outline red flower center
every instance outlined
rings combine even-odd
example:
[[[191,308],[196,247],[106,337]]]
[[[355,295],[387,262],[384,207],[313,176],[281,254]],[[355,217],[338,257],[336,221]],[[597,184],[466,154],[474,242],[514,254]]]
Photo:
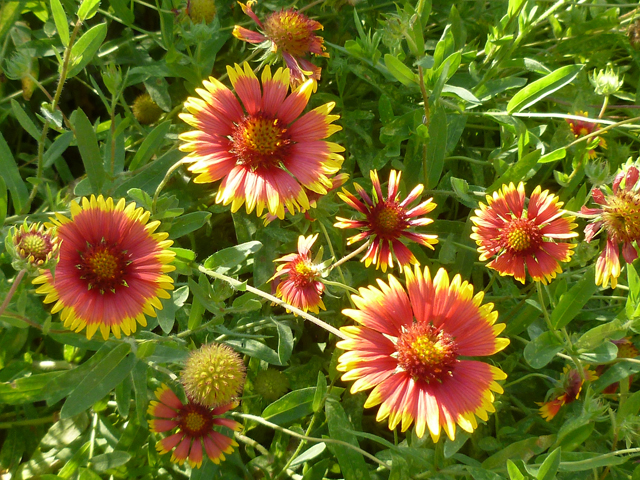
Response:
[[[304,258],[298,259],[290,273],[290,278],[294,283],[296,287],[302,287],[306,286],[310,283],[315,280],[318,274],[311,262]]]
[[[522,218],[515,218],[508,223],[501,234],[501,237],[504,247],[514,252],[524,252],[531,249],[536,250],[543,241],[543,237],[537,225],[533,221]]]
[[[640,239],[640,195],[636,193],[619,190],[616,195],[612,195],[607,198],[607,205],[603,205],[603,212],[602,217],[608,233],[620,241],[629,242]]]
[[[40,260],[45,261],[47,255],[51,250],[52,244],[49,238],[37,233],[27,233],[20,237],[17,243],[18,249],[21,255],[26,258],[32,256],[33,256],[35,260]]]
[[[313,22],[304,15],[298,12],[291,10],[284,10],[270,14],[264,22],[264,31],[266,35],[276,46],[284,52],[296,57],[304,56],[309,50],[314,35],[309,27]]]
[[[371,231],[384,239],[393,239],[398,238],[400,232],[406,228],[405,213],[403,208],[393,201],[385,201],[375,206],[369,214],[369,221],[371,225]]]
[[[254,169],[263,166],[268,167],[277,164],[284,155],[284,151],[290,142],[286,135],[286,129],[281,126],[279,120],[260,116],[246,116],[234,129],[232,133],[233,151],[237,157],[238,164],[247,165]]]
[[[193,403],[188,403],[181,408],[177,418],[181,430],[183,431],[189,436],[193,438],[199,438],[204,436],[211,431],[213,424],[213,417],[209,408]]]
[[[431,324],[413,323],[400,337],[396,345],[398,356],[398,366],[416,380],[421,380],[427,383],[440,382],[451,376],[457,360],[457,346],[452,336],[438,329]]]
[[[80,253],[80,262],[76,267],[81,273],[80,278],[86,281],[88,290],[96,288],[102,295],[108,291],[115,293],[116,288],[122,286],[128,286],[125,278],[126,268],[130,263],[128,253],[119,249],[116,245],[107,245],[103,239],[100,244],[95,246],[87,243],[87,250]]]

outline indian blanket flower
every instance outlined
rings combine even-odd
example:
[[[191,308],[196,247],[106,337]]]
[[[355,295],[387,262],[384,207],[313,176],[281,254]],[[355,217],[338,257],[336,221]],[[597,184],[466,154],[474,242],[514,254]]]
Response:
[[[622,246],[622,255],[627,263],[633,262],[638,256],[635,244],[640,238],[640,193],[639,170],[635,165],[624,167],[616,176],[611,189],[607,187],[593,189],[592,198],[600,207],[594,208],[582,207],[582,213],[596,216],[585,228],[585,241],[589,242],[603,229],[606,233],[607,237],[605,246],[596,263],[595,280],[597,285],[602,285],[605,289],[611,281],[611,288],[616,288],[621,269],[619,258],[619,247]]]
[[[325,139],[342,128],[332,124],[340,116],[329,114],[336,104],[332,101],[300,116],[307,104],[314,82],[309,80],[288,94],[290,70],[280,68],[272,75],[269,65],[263,68],[260,82],[247,64],[243,66],[227,67],[228,75],[242,104],[229,89],[213,77],[203,82],[205,89],[196,89],[202,99],[191,97],[184,104],[190,113],[179,116],[196,130],[181,134],[180,139],[184,141],[180,149],[189,153],[189,158],[195,162],[189,169],[196,174],[195,183],[209,183],[222,179],[215,202],[230,205],[233,213],[245,203],[248,214],[255,210],[259,217],[265,208],[280,219],[284,218],[285,209],[292,213],[309,210],[310,204],[305,188],[324,196],[332,186],[332,178],[340,168],[344,158],[339,153],[345,149]]]
[[[334,225],[339,228],[356,228],[363,231],[347,240],[348,245],[371,237],[371,243],[362,260],[368,268],[373,263],[385,272],[388,265],[394,268],[394,257],[397,261],[399,267],[419,263],[413,253],[403,244],[402,239],[416,242],[433,250],[433,246],[438,242],[437,235],[432,235],[414,232],[413,227],[426,226],[434,221],[422,216],[437,208],[431,198],[411,208],[410,204],[419,199],[424,188],[422,183],[415,187],[404,200],[400,201],[399,188],[401,173],[391,169],[388,185],[387,198],[384,197],[377,171],[373,170],[369,173],[374,186],[371,198],[359,184],[353,184],[362,201],[345,189],[337,195],[347,204],[365,216],[365,219],[357,220],[335,217],[339,221]]]
[[[115,203],[112,198],[92,197],[82,199],[80,204],[73,200],[70,205],[71,219],[57,212],[51,220],[57,227],[57,233],[61,242],[59,260],[55,270],[55,278],[48,270],[42,270],[41,275],[33,280],[33,284],[41,284],[36,293],[46,294],[44,303],[54,303],[51,313],[61,312],[61,318],[65,326],[78,333],[86,328],[86,335],[90,340],[99,328],[105,341],[109,336],[111,330],[118,339],[123,331],[126,336],[136,331],[136,322],[146,327],[146,315],[155,316],[155,309],[163,309],[159,298],[170,298],[169,290],[173,289],[173,280],[167,273],[176,269],[170,264],[176,254],[166,249],[174,242],[167,240],[168,233],[154,233],[160,224],[159,220],[148,223],[150,213],[132,203],[126,205],[124,198]]]
[[[547,421],[551,421],[557,414],[562,406],[569,404],[578,399],[585,380],[593,381],[597,379],[597,375],[586,367],[584,369],[584,379],[580,376],[579,371],[566,365],[563,372],[562,386],[553,390],[551,395],[551,399],[542,403],[536,403],[540,405],[539,414]]]
[[[350,392],[355,393],[373,388],[364,406],[368,408],[380,405],[376,421],[388,419],[390,430],[400,424],[403,433],[415,422],[416,435],[421,438],[428,429],[434,442],[438,441],[442,428],[450,439],[455,439],[456,424],[471,434],[477,426],[477,416],[486,422],[489,412],[495,412],[493,392],[502,393],[503,389],[496,381],[506,379],[506,374],[489,363],[464,358],[490,356],[509,345],[509,339],[497,338],[506,325],[496,323],[498,314],[492,310],[493,304],[482,304],[483,291],[474,295],[472,286],[457,275],[450,281],[446,270],[440,269],[432,280],[428,267],[423,272],[417,264],[413,269],[405,267],[406,291],[395,277],[390,274],[388,284],[378,279],[379,287],[360,288],[359,295],[351,296],[357,308],[342,311],[361,325],[340,328],[349,339],[338,342],[337,347],[347,351],[339,358],[338,371],[346,372],[341,378],[346,381],[355,380]]]
[[[30,274],[39,275],[39,269],[53,268],[58,258],[59,246],[59,240],[56,234],[55,228],[49,228],[39,223],[34,223],[28,224],[25,219],[23,224],[18,227],[12,227],[9,232],[6,238],[5,243],[7,250],[13,258],[12,264],[16,270],[20,270],[24,269]]]
[[[326,310],[321,297],[324,290],[324,285],[320,279],[321,275],[320,269],[311,256],[311,249],[318,237],[318,233],[307,237],[300,236],[298,240],[298,253],[289,254],[273,261],[283,263],[277,267],[276,274],[271,278],[284,277],[277,286],[276,295],[287,303],[301,310],[319,313],[319,309]]]
[[[242,428],[241,424],[231,419],[220,417],[237,404],[231,403],[214,408],[201,405],[190,401],[183,403],[167,385],[163,384],[155,393],[158,401],[151,401],[148,410],[149,415],[157,417],[149,421],[150,430],[157,433],[174,432],[156,443],[156,448],[162,455],[172,451],[171,461],[182,465],[186,460],[192,468],[201,466],[203,459],[203,450],[212,461],[217,464],[225,460],[225,454],[231,454],[238,445],[233,439],[218,431],[216,427],[225,427],[237,432]]]
[[[600,128],[600,124],[583,120],[567,119],[566,120],[575,138],[583,137],[592,133]],[[591,144],[597,141],[597,145],[604,149],[608,148],[604,137],[597,136],[588,141]],[[588,156],[592,159],[596,157],[597,155],[594,148],[588,150]],[[582,111],[578,111],[573,115],[585,117],[589,117],[588,112]]]
[[[487,196],[487,205],[480,203],[480,209],[475,210],[475,216],[470,218],[474,225],[471,237],[477,243],[481,261],[497,257],[485,266],[495,270],[504,276],[511,275],[524,284],[525,278],[525,266],[533,280],[546,284],[562,271],[559,263],[569,261],[576,245],[560,241],[578,236],[577,232],[572,231],[577,225],[573,223],[574,217],[566,216],[557,197],[546,190],[542,192],[540,185],[535,188],[526,208],[524,183],[520,182],[517,188],[513,184],[505,185],[491,196]]]
[[[263,24],[252,10],[255,0],[250,0],[246,4],[239,3],[244,13],[250,17],[258,26],[262,33],[249,30],[240,26],[234,26],[233,35],[240,40],[254,44],[258,44],[266,50],[264,59],[281,56],[291,71],[291,82],[295,85],[303,82],[308,77],[319,81],[321,77],[321,68],[315,65],[306,58],[310,54],[327,57],[330,55],[325,52],[324,41],[322,37],[317,36],[314,32],[323,29],[322,24],[293,9],[285,9],[268,14]]]

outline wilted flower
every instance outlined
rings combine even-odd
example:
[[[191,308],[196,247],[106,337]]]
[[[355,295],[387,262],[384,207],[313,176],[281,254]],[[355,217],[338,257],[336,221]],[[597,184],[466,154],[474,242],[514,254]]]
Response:
[[[561,202],[546,189],[543,193],[540,186],[536,187],[525,210],[525,190],[524,185],[521,181],[516,189],[513,183],[505,185],[491,196],[487,195],[487,205],[480,203],[480,209],[475,210],[475,216],[470,219],[474,223],[472,239],[476,240],[481,262],[496,256],[486,267],[497,270],[502,276],[511,275],[524,284],[525,278],[525,266],[533,280],[546,284],[562,271],[560,262],[569,262],[575,244],[557,241],[579,236],[577,232],[571,231],[578,225],[573,223],[574,217],[564,215]]]
[[[368,408],[381,404],[375,420],[382,421],[388,417],[390,430],[400,424],[403,433],[415,422],[416,435],[421,438],[428,429],[434,442],[438,441],[442,427],[452,441],[455,436],[456,424],[470,434],[477,426],[477,417],[487,421],[489,412],[494,412],[494,392],[502,393],[503,389],[496,381],[507,378],[503,371],[487,363],[465,358],[490,356],[509,345],[509,339],[497,338],[506,325],[496,323],[498,313],[492,311],[493,303],[482,305],[483,291],[473,295],[473,286],[456,275],[450,283],[446,270],[440,269],[432,281],[428,267],[422,272],[418,265],[413,268],[405,267],[406,289],[390,274],[388,284],[378,279],[378,287],[359,288],[359,296],[351,296],[357,308],[342,311],[361,325],[340,328],[349,339],[338,342],[337,347],[346,351],[339,359],[337,370],[344,372],[343,381],[355,380],[350,392],[355,393],[373,388],[363,407]]]
[[[265,58],[281,56],[291,71],[291,82],[295,85],[304,82],[306,76],[316,80],[320,80],[321,74],[321,69],[306,59],[308,54],[327,57],[330,55],[324,51],[323,38],[316,35],[314,31],[323,29],[322,24],[293,9],[282,10],[269,14],[263,24],[252,10],[252,6],[258,2],[250,0],[245,4],[239,3],[245,14],[252,18],[263,33],[254,32],[239,26],[234,26],[233,35],[239,39],[254,44],[261,44],[259,48],[266,49]]]
[[[56,234],[55,228],[48,228],[44,225],[37,223],[28,224],[25,220],[22,226],[11,228],[5,242],[5,246],[13,258],[12,266],[17,270],[25,269],[30,274],[35,274],[39,273],[39,269],[48,269],[54,267],[58,258],[59,246],[59,240]]]
[[[362,200],[362,202],[345,189],[337,195],[347,204],[365,216],[363,220],[354,220],[338,217],[335,226],[339,228],[356,228],[363,231],[347,240],[348,245],[371,237],[371,244],[362,260],[367,267],[372,264],[386,272],[387,265],[394,266],[393,258],[397,260],[399,267],[419,263],[412,252],[401,242],[403,238],[431,248],[438,242],[437,235],[429,235],[412,231],[413,227],[425,226],[433,222],[431,218],[421,217],[435,209],[436,205],[431,198],[410,209],[410,204],[419,199],[424,188],[422,183],[415,187],[403,201],[399,199],[399,188],[401,173],[391,169],[388,187],[388,196],[384,198],[377,172],[373,170],[369,173],[374,187],[371,198],[360,185],[354,183],[355,188]]]
[[[583,137],[592,133],[600,129],[600,124],[583,120],[566,119],[572,132],[576,138]],[[604,138],[597,135],[590,140],[590,144],[597,141],[597,145],[604,149],[607,149],[607,144]],[[592,159],[596,157],[595,147],[588,151],[588,157]],[[588,117],[588,112],[582,111],[578,111],[573,114],[577,116]]]
[[[569,404],[578,399],[584,382],[579,373],[579,371],[566,365],[563,372],[563,376],[562,387],[554,389],[551,394],[551,398],[548,402],[537,403],[540,407],[540,414],[545,420],[550,421],[553,419],[563,405]],[[592,381],[598,378],[594,372],[585,367],[584,370],[584,376],[586,380]]]
[[[589,78],[590,83],[593,85],[596,94],[607,96],[614,94],[624,85],[624,77],[620,79],[618,69],[614,70],[611,65],[607,65],[606,69],[598,71],[594,70]]]

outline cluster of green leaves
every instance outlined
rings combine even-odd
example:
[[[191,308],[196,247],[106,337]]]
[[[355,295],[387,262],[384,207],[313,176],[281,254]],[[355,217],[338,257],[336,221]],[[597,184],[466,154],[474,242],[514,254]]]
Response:
[[[70,198],[95,194],[126,198],[149,210],[175,242],[175,289],[155,318],[132,338],[104,341],[67,331],[24,280],[0,317],[0,474],[16,479],[185,478],[405,479],[410,478],[539,479],[640,478],[632,458],[639,456],[640,395],[626,379],[640,371],[640,362],[617,358],[616,341],[640,329],[640,276],[628,264],[615,291],[595,287],[593,265],[599,252],[598,242],[580,243],[563,273],[536,295],[536,284],[521,285],[484,267],[475,251],[469,218],[485,192],[493,192],[505,183],[524,181],[550,189],[574,212],[589,201],[591,187],[605,182],[636,149],[637,133],[637,113],[640,55],[630,45],[626,30],[634,27],[636,11],[624,3],[515,0],[460,2],[385,2],[381,0],[313,2],[305,13],[321,22],[329,59],[314,59],[324,70],[310,107],[334,100],[343,130],[331,138],[346,147],[343,170],[368,189],[369,170],[402,170],[404,193],[422,182],[437,204],[429,230],[441,239],[434,253],[415,245],[409,246],[422,264],[460,274],[495,303],[512,345],[490,359],[510,376],[493,415],[471,435],[458,430],[456,440],[420,438],[375,422],[375,409],[363,409],[366,393],[352,395],[338,376],[335,337],[247,290],[248,285],[270,292],[275,259],[294,250],[299,235],[320,232],[326,258],[347,255],[346,235],[333,227],[335,214],[352,215],[331,193],[311,212],[264,225],[261,219],[214,204],[216,185],[194,185],[185,169],[166,175],[183,158],[176,135],[188,129],[177,117],[186,99],[210,73],[221,79],[227,66],[250,58],[251,47],[231,37],[233,25],[256,27],[237,5],[218,1],[216,18],[209,24],[191,22],[183,0],[83,0],[6,0],[0,9],[0,172],[0,240],[10,227],[25,221],[46,221],[52,212],[67,210]],[[201,470],[175,465],[155,451],[156,436],[148,432],[147,406],[160,382],[172,385],[189,350],[209,341],[225,342],[246,357],[247,381],[240,410],[244,427],[237,450],[218,466],[206,460]],[[609,63],[620,69],[625,81],[604,112],[601,126],[612,125],[595,162],[587,157],[589,142],[576,142],[564,116],[583,110],[596,118],[606,99],[595,94],[587,75]],[[579,400],[564,407],[551,423],[540,418],[537,405],[560,380],[566,364],[599,366],[600,378],[584,385]],[[381,275],[353,259],[328,278],[355,288],[371,284]],[[338,328],[347,321],[339,312],[350,303],[344,290],[328,285],[321,319]],[[268,369],[283,371],[290,391],[277,399],[266,399],[256,390],[256,380]],[[132,110],[133,101],[145,90],[164,113],[155,124],[140,124]],[[7,253],[0,254],[0,299],[5,299],[16,276]],[[276,0],[254,6],[259,16],[290,5]],[[605,387],[620,381],[618,394],[602,394]]]

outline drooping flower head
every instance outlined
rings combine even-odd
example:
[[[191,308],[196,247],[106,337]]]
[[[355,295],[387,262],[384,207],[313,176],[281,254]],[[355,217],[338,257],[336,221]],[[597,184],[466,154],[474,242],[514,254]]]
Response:
[[[547,421],[551,421],[559,411],[562,406],[569,404],[578,399],[584,382],[579,373],[579,371],[566,365],[563,374],[562,387],[553,390],[549,401],[537,404],[541,406],[539,410],[541,416]],[[584,376],[585,380],[593,381],[598,378],[596,373],[584,367]]]
[[[573,252],[574,244],[558,241],[576,237],[579,233],[571,231],[578,225],[573,223],[574,217],[566,216],[561,208],[563,204],[546,189],[543,193],[540,186],[536,187],[526,208],[524,183],[520,182],[517,188],[513,184],[505,185],[491,196],[487,196],[487,205],[480,203],[471,220],[474,224],[472,238],[477,242],[481,262],[496,256],[487,266],[498,271],[502,276],[511,275],[524,284],[525,278],[525,266],[533,280],[546,284],[561,272],[560,262],[568,262]]]
[[[566,120],[575,138],[583,137],[592,133],[600,128],[600,124],[583,120],[567,119]],[[603,137],[598,136],[588,141],[591,144],[597,141],[597,145],[604,149],[607,149],[607,143]],[[588,156],[593,160],[597,155],[594,147],[588,150]],[[578,111],[573,115],[585,117],[589,117],[588,112],[582,111]]]
[[[640,193],[639,170],[634,164],[627,164],[616,176],[611,190],[607,187],[593,189],[592,198],[600,206],[595,208],[582,207],[582,213],[596,216],[585,228],[585,241],[589,242],[603,229],[606,233],[607,237],[605,246],[596,263],[596,285],[601,285],[606,289],[610,280],[612,288],[616,288],[621,269],[619,258],[619,247],[622,246],[622,254],[627,263],[633,262],[638,256],[635,244],[640,238]]]
[[[59,239],[54,228],[49,228],[39,223],[27,224],[26,219],[23,224],[18,227],[12,227],[5,241],[5,245],[14,260],[12,264],[16,270],[26,269],[29,274],[39,274],[40,269],[52,268],[57,263],[59,248]]]
[[[331,102],[316,108],[300,117],[309,99],[313,85],[310,79],[288,95],[290,70],[279,68],[272,77],[269,65],[262,70],[262,85],[245,62],[243,66],[227,67],[228,74],[242,105],[230,90],[213,77],[203,83],[206,89],[196,89],[202,99],[190,97],[184,105],[190,113],[179,116],[196,130],[179,135],[184,142],[180,147],[195,163],[188,169],[197,174],[195,183],[209,183],[222,179],[216,198],[216,203],[231,204],[231,210],[235,213],[244,203],[248,214],[255,210],[259,217],[265,208],[280,219],[284,218],[285,208],[290,212],[305,211],[311,207],[305,189],[324,195],[332,185],[332,178],[340,168],[344,158],[337,153],[344,150],[340,145],[324,140],[342,128],[332,124],[340,116],[329,114],[336,104]]]
[[[438,242],[437,235],[432,235],[414,232],[413,227],[426,226],[434,221],[422,216],[437,208],[431,198],[411,208],[410,204],[419,199],[424,188],[422,183],[415,187],[404,200],[400,201],[399,188],[401,173],[391,169],[388,187],[388,196],[384,197],[377,171],[372,170],[370,174],[373,186],[371,198],[359,184],[353,184],[362,201],[345,189],[338,194],[344,202],[366,217],[360,221],[338,217],[335,226],[339,228],[356,228],[363,231],[347,240],[348,245],[371,237],[371,244],[362,260],[367,266],[374,264],[385,272],[388,265],[394,268],[394,257],[397,261],[399,267],[419,263],[415,256],[402,242],[403,238],[423,245],[431,249]]]
[[[215,407],[231,403],[242,391],[245,379],[245,366],[241,358],[233,349],[226,345],[218,343],[213,343],[202,346],[198,349],[191,352],[181,373],[181,380],[188,398],[204,406]]]
[[[244,13],[253,19],[263,33],[254,32],[239,26],[234,26],[233,35],[238,39],[254,44],[260,44],[260,48],[267,50],[263,59],[269,61],[281,57],[291,71],[291,82],[295,85],[305,82],[305,76],[319,81],[321,77],[321,68],[316,66],[307,59],[308,54],[327,57],[330,55],[325,52],[324,41],[322,37],[318,37],[314,32],[323,29],[322,24],[293,9],[285,9],[269,14],[263,24],[251,9],[257,0],[249,0],[246,5],[239,3]]]
[[[182,465],[186,460],[192,468],[201,466],[203,459],[203,450],[212,461],[217,464],[225,460],[225,454],[231,454],[238,445],[234,440],[215,428],[225,427],[237,432],[242,428],[241,424],[235,421],[221,416],[237,404],[232,403],[214,408],[207,407],[190,401],[183,403],[167,385],[163,384],[155,393],[158,401],[151,401],[148,410],[148,414],[157,418],[149,421],[150,430],[157,433],[174,431],[174,433],[157,442],[156,448],[161,454],[165,454],[173,450],[170,461]]]
[[[478,426],[476,416],[486,421],[488,412],[495,412],[493,392],[503,393],[502,387],[495,381],[505,379],[506,375],[499,369],[487,363],[463,358],[489,356],[505,348],[510,341],[497,337],[506,325],[496,323],[498,313],[492,312],[493,304],[482,305],[483,291],[473,295],[473,286],[456,275],[450,283],[447,271],[440,269],[432,281],[428,267],[422,272],[417,265],[413,269],[405,267],[406,289],[390,274],[388,284],[378,279],[379,287],[359,288],[360,296],[351,296],[357,308],[342,311],[361,325],[340,328],[349,340],[340,341],[336,346],[347,351],[339,359],[338,371],[344,371],[343,380],[355,380],[350,392],[355,393],[373,388],[364,406],[368,408],[381,404],[376,419],[381,422],[388,417],[390,430],[400,424],[404,432],[415,422],[416,434],[421,438],[428,429],[434,442],[438,440],[442,428],[453,441],[457,423],[464,431],[471,432]]]
[[[104,339],[108,339],[110,331],[119,339],[122,331],[126,336],[136,331],[136,322],[146,327],[146,315],[155,316],[155,309],[163,309],[159,298],[170,298],[169,290],[173,289],[173,279],[165,274],[176,269],[171,264],[175,254],[167,249],[173,242],[167,239],[168,233],[154,233],[160,224],[159,220],[148,223],[150,213],[132,203],[127,204],[123,198],[115,204],[112,198],[94,197],[83,198],[80,204],[73,200],[70,205],[71,219],[57,212],[51,220],[57,227],[57,233],[61,242],[59,260],[55,270],[55,278],[46,270],[41,271],[41,275],[33,280],[33,284],[41,284],[36,293],[46,294],[44,303],[54,303],[51,313],[61,312],[61,318],[65,326],[77,332],[86,328],[86,335],[90,340],[99,328]]]
[[[321,272],[311,255],[311,248],[317,239],[318,234],[306,237],[300,236],[298,240],[298,252],[286,255],[273,261],[284,263],[277,267],[276,273],[272,279],[279,277],[284,277],[277,286],[276,296],[283,299],[286,303],[304,311],[310,311],[314,313],[319,313],[319,309],[326,310],[321,297],[324,290],[324,285],[320,279]]]

